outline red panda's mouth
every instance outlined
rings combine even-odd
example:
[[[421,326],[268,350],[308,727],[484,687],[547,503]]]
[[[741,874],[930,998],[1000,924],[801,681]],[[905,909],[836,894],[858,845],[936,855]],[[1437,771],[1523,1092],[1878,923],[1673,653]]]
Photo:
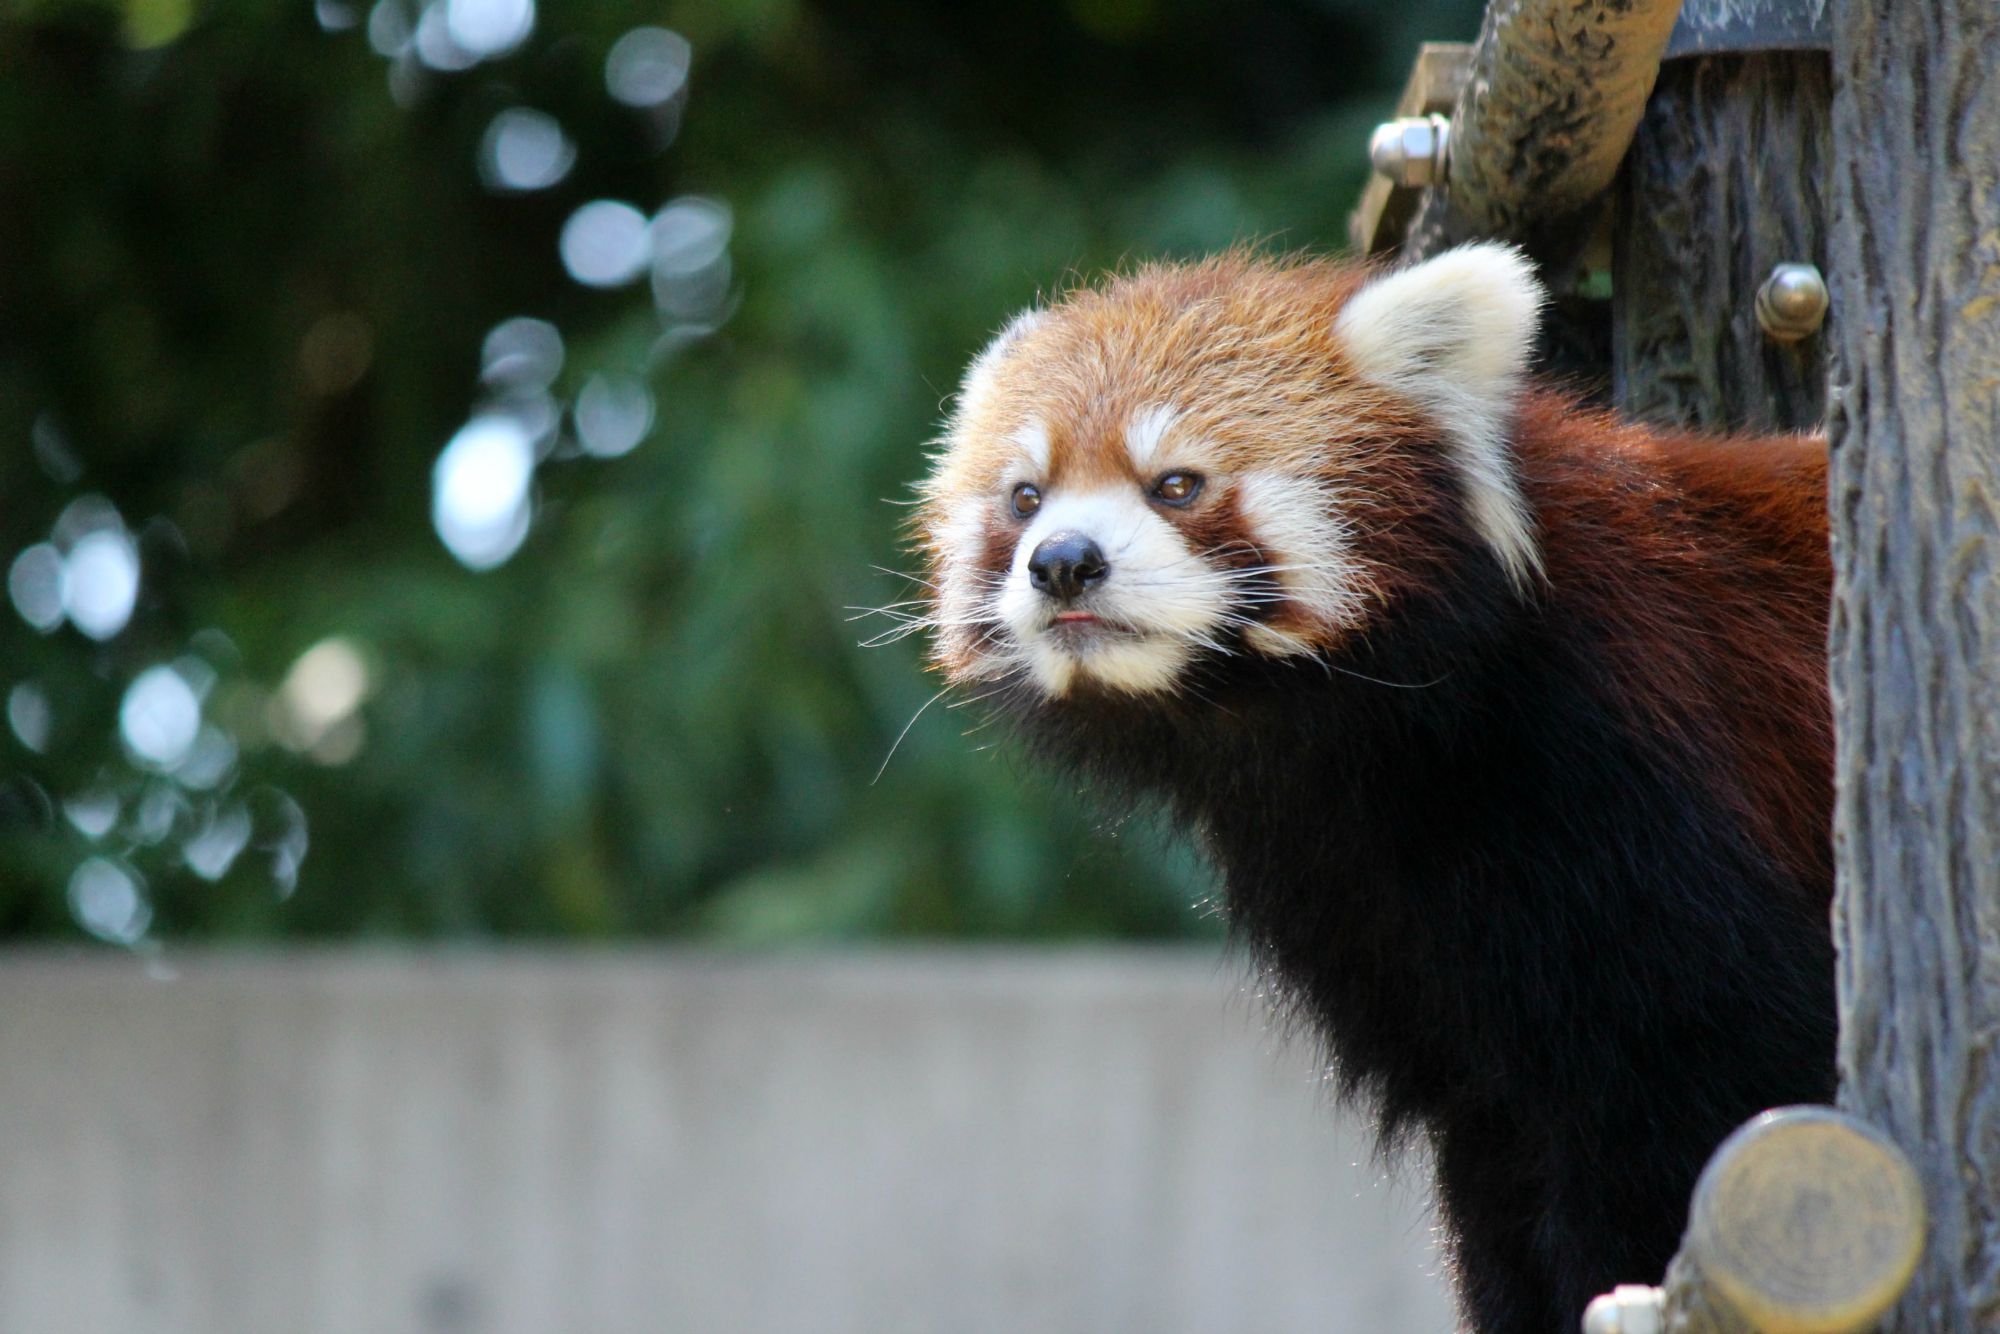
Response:
[[[1072,609],[1057,613],[1043,631],[1056,643],[1079,648],[1094,641],[1135,639],[1144,637],[1144,632],[1137,627],[1086,610]]]

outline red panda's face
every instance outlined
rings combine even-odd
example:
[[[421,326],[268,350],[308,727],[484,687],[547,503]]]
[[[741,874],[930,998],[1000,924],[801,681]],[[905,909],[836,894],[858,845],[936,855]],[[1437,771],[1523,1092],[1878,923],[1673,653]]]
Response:
[[[1245,653],[1280,658],[1322,653],[1357,631],[1397,581],[1381,531],[1422,502],[1426,450],[1462,479],[1467,516],[1523,576],[1535,557],[1511,473],[1488,456],[1504,446],[1504,405],[1530,336],[1537,294],[1513,252],[1490,247],[1459,252],[1364,287],[1362,270],[1326,263],[1274,264],[1235,255],[1184,268],[1156,267],[1017,318],[972,365],[957,401],[917,522],[929,567],[936,660],[955,682],[1023,680],[1050,698],[1090,687],[1137,696],[1176,692],[1203,658]],[[1516,327],[1491,344],[1495,310]]]

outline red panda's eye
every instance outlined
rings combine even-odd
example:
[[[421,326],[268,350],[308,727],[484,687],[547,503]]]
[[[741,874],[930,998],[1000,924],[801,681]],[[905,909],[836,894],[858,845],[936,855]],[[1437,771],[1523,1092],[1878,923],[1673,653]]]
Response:
[[[1200,491],[1203,479],[1199,475],[1186,472],[1171,472],[1161,477],[1154,485],[1151,493],[1155,499],[1170,505],[1181,506],[1190,503]]]
[[[1031,484],[1023,483],[1015,487],[1012,496],[1012,506],[1014,514],[1018,517],[1025,518],[1034,513],[1040,506],[1042,497],[1038,488]]]

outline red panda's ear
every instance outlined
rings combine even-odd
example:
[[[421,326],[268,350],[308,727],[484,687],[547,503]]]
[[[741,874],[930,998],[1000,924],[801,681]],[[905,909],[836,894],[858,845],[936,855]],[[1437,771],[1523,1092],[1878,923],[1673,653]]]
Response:
[[[1351,298],[1341,311],[1336,325],[1354,367],[1362,377],[1413,401],[1437,421],[1455,452],[1473,521],[1517,586],[1525,588],[1540,565],[1540,553],[1508,447],[1519,384],[1534,342],[1545,294],[1528,260],[1513,247],[1487,243],[1464,246],[1374,281]]]
[[[1031,308],[1021,312],[1011,319],[971,363],[962,382],[956,401],[956,416],[961,420],[970,415],[989,391],[995,370],[1015,343],[1045,319],[1045,311]]]

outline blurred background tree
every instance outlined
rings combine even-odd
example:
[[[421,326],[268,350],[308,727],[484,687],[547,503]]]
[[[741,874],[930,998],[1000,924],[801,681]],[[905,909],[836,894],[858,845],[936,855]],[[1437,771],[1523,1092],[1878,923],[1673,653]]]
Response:
[[[0,23],[0,543],[10,606],[0,610],[0,934],[116,941],[391,936],[690,936],[739,941],[880,936],[1159,936],[1216,931],[1190,850],[1140,817],[1126,831],[1080,793],[1018,764],[966,710],[930,709],[918,643],[858,644],[894,624],[853,615],[910,595],[895,501],[905,498],[959,369],[989,332],[1038,293],[1134,257],[1192,254],[1239,241],[1328,249],[1362,181],[1366,129],[1386,110],[1418,40],[1472,35],[1475,0],[1197,4],[1190,0],[1051,0],[1015,6],[576,0],[550,12],[513,0],[21,0]]]

